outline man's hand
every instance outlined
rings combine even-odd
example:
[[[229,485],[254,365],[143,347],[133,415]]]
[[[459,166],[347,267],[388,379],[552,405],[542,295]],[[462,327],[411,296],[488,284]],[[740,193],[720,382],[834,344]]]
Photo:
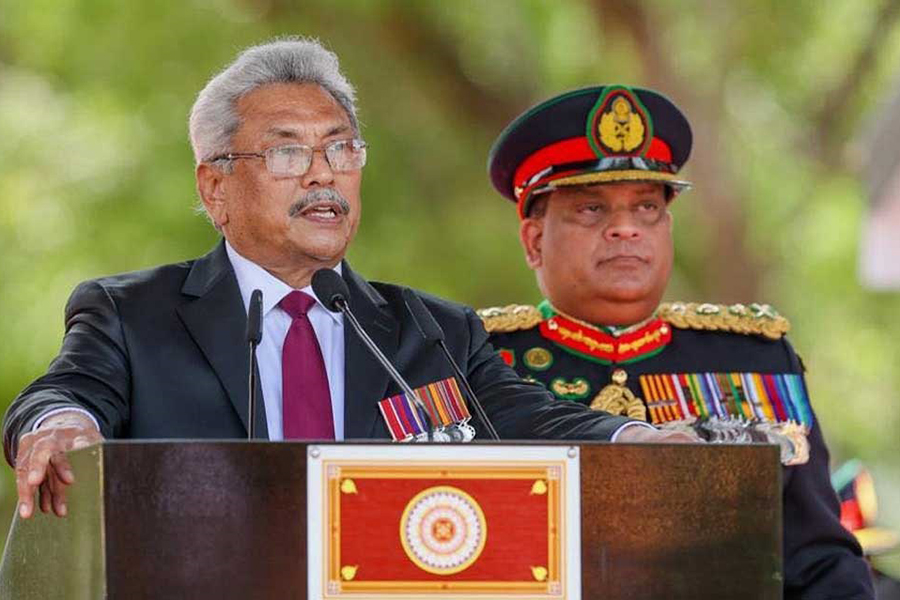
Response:
[[[681,431],[674,431],[658,430],[654,428],[639,426],[630,426],[621,430],[616,439],[616,443],[705,443],[702,439],[692,433]]]
[[[61,412],[45,419],[37,430],[23,435],[19,441],[16,462],[16,475],[20,518],[30,518],[34,511],[34,495],[36,490],[40,489],[40,509],[46,513],[52,510],[58,517],[66,516],[66,487],[74,482],[74,475],[65,452],[85,447],[104,440],[91,418],[77,412]]]

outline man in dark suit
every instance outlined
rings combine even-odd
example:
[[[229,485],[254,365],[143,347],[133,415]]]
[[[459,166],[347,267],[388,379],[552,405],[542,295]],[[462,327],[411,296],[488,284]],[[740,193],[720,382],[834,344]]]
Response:
[[[388,377],[337,315],[325,309],[310,287],[311,275],[319,269],[335,269],[349,286],[349,305],[380,347],[416,387],[452,376],[435,349],[428,349],[408,315],[398,286],[370,283],[354,273],[342,258],[359,225],[361,172],[366,160],[366,145],[360,138],[352,87],[340,73],[336,57],[312,40],[287,40],[250,48],[205,87],[193,107],[190,124],[198,190],[207,214],[224,239],[211,253],[195,261],[85,282],[75,290],[66,308],[66,333],[60,353],[45,374],[22,392],[6,414],[3,433],[6,458],[16,468],[21,517],[30,517],[37,489],[42,510],[65,515],[65,487],[75,479],[63,452],[108,438],[240,438],[247,432],[246,386],[248,375],[244,334],[249,297],[254,288],[263,290],[264,331],[259,370],[264,409],[259,414],[259,431],[271,440],[389,438],[378,401],[397,394]],[[686,441],[691,436],[664,433],[624,417],[593,413],[584,407],[555,404],[539,386],[522,382],[492,351],[480,321],[470,309],[426,295],[424,301],[446,333],[451,350],[483,400],[488,415],[503,438],[557,438],[626,441]]]
[[[807,396],[802,362],[784,337],[789,323],[767,305],[661,303],[673,265],[671,200],[689,184],[678,175],[690,153],[692,138],[688,120],[670,100],[651,90],[618,86],[597,86],[568,92],[539,104],[513,121],[496,140],[489,159],[491,180],[500,193],[517,204],[525,259],[546,299],[537,306],[517,305],[481,311],[492,343],[522,377],[545,385],[561,404],[577,404],[650,422],[665,429],[696,430],[713,441],[744,442],[755,440],[778,442],[783,446],[784,593],[786,598],[872,598],[870,574],[857,544],[838,522],[838,503],[829,481],[828,453]]]

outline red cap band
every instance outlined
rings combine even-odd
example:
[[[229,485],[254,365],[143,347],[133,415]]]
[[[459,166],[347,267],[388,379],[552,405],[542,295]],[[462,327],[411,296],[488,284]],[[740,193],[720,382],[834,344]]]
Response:
[[[573,163],[600,159],[592,149],[586,136],[580,136],[559,141],[544,147],[527,157],[516,170],[513,180],[514,188],[524,188],[527,181],[536,174],[550,167]],[[646,153],[643,157],[667,163],[672,163],[672,154],[668,145],[661,139],[654,137],[651,141]]]

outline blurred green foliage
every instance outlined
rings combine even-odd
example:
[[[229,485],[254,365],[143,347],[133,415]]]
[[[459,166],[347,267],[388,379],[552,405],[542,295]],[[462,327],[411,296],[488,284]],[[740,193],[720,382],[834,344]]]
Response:
[[[492,190],[485,174],[486,151],[506,121],[531,104],[568,88],[609,81],[657,87],[685,108],[696,129],[694,158],[687,171],[697,188],[675,202],[678,256],[669,298],[708,301],[763,301],[773,303],[795,323],[792,339],[809,368],[809,386],[835,462],[858,456],[871,467],[882,502],[882,523],[900,530],[899,298],[862,289],[856,279],[858,237],[868,202],[856,168],[865,161],[864,132],[869,118],[894,87],[900,56],[896,2],[845,0],[735,0],[728,2],[654,0],[384,1],[191,0],[126,3],[110,0],[0,0],[0,333],[0,405],[5,406],[55,355],[62,335],[62,308],[71,289],[82,279],[194,257],[208,251],[218,237],[202,216],[196,216],[192,161],[185,120],[198,89],[244,47],[282,34],[318,36],[341,57],[344,70],[357,87],[370,158],[363,182],[364,218],[349,259],[367,277],[405,283],[476,306],[537,301],[538,293],[518,247],[515,209]],[[12,514],[16,495],[10,469],[0,478],[0,529]],[[897,557],[881,562],[888,570],[900,571]]]

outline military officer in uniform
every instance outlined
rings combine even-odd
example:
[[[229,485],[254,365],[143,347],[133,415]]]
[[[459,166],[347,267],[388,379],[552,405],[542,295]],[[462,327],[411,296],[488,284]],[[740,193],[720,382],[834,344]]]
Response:
[[[712,442],[772,441],[782,445],[785,598],[872,598],[870,573],[858,545],[839,523],[837,499],[829,483],[828,453],[807,396],[803,364],[785,337],[790,324],[769,306],[760,304],[660,303],[670,276],[673,259],[671,201],[690,184],[677,174],[690,154],[692,135],[688,120],[670,100],[651,90],[608,85],[575,90],[543,102],[517,117],[500,135],[489,154],[489,172],[494,187],[517,206],[526,262],[535,272],[544,300],[536,306],[516,305],[479,311],[496,349],[523,378],[544,384],[560,402],[580,402],[597,409],[644,420],[663,429],[691,429]]]

